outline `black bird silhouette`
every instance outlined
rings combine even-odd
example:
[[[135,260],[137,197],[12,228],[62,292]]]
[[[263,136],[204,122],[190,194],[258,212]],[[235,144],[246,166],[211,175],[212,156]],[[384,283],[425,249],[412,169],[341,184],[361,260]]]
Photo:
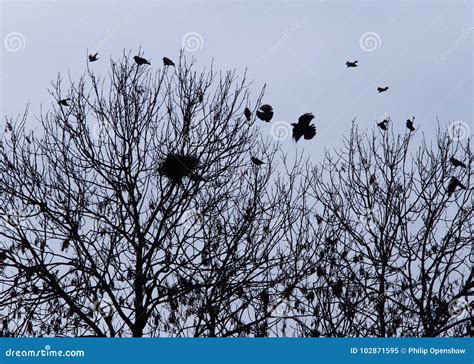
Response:
[[[137,65],[142,65],[144,64],[151,65],[151,64],[147,59],[137,56],[135,56],[133,57]]]
[[[172,181],[176,183],[181,183],[183,177],[188,177],[195,181],[203,181],[204,179],[194,173],[199,165],[199,160],[196,156],[170,153],[161,164],[158,171]]]
[[[317,222],[319,225],[323,223],[323,218],[318,214],[316,214],[316,218]]]
[[[253,157],[252,155],[251,160],[253,163],[254,164],[258,166],[262,165],[263,163],[264,165],[264,162],[255,157]]]
[[[459,160],[457,160],[453,155],[450,159],[450,162],[454,165],[452,166],[466,168],[466,164]]]
[[[244,111],[244,116],[246,117],[247,121],[250,121],[251,117],[251,113],[252,114],[249,108],[247,106]]]
[[[268,122],[270,122],[273,116],[273,108],[271,105],[267,104],[264,104],[260,106],[256,113],[258,118],[263,121]]]
[[[411,120],[409,119],[408,118],[406,122],[406,126],[411,132],[415,131],[414,125],[413,124],[415,119],[414,115]]]
[[[381,93],[386,91],[390,88],[387,86],[385,87],[378,87],[377,89],[379,93]]]
[[[375,184],[376,182],[376,177],[373,173],[370,177],[369,182],[371,184]]]
[[[316,134],[316,128],[314,125],[310,125],[310,122],[314,119],[314,115],[311,113],[305,113],[298,118],[298,123],[292,123],[293,129],[293,137],[297,143],[302,136],[307,140],[312,139]]]
[[[166,57],[163,57],[163,64],[166,66],[175,66],[174,62],[170,59]]]
[[[455,192],[456,188],[465,189],[466,189],[466,185],[465,187],[456,177],[451,177],[447,189],[448,195],[449,197]]]
[[[94,53],[96,54],[89,54],[88,58],[89,60],[89,62],[94,62],[98,60],[98,52]]]
[[[389,128],[388,127],[389,119],[384,119],[384,120],[376,124],[381,128],[379,129],[381,129],[385,131]]]
[[[346,62],[346,66],[349,68],[357,67],[358,60],[357,60],[353,62],[348,61]]]
[[[204,94],[203,92],[199,92],[198,95],[198,100],[201,104],[203,102],[204,98]]]
[[[62,99],[58,101],[58,104],[62,106],[66,106],[68,107],[70,106],[68,102],[71,99],[69,98],[65,98],[67,99]]]

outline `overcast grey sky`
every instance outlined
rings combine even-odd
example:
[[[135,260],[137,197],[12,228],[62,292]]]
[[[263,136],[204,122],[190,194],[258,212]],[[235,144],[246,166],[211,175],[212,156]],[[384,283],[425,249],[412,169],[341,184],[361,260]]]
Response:
[[[436,125],[436,115],[445,124],[455,120],[463,121],[472,128],[472,106],[473,4],[470,0],[444,1],[140,1],[2,1],[1,8],[2,53],[0,112],[12,116],[22,112],[27,101],[32,101],[32,113],[38,113],[42,103],[47,108],[51,101],[46,88],[59,72],[77,79],[85,69],[86,49],[98,49],[101,60],[93,65],[97,71],[107,72],[109,56],[120,57],[124,49],[138,50],[139,45],[155,67],[161,66],[161,57],[166,56],[176,59],[183,44],[187,42],[187,53],[197,58],[199,66],[207,66],[213,57],[218,69],[248,68],[249,78],[254,79],[255,91],[265,82],[268,86],[264,101],[274,105],[275,111],[273,122],[281,120],[292,122],[301,114],[309,111],[315,113],[318,132],[315,140],[298,142],[298,148],[305,148],[312,153],[322,152],[323,148],[340,145],[342,134],[348,132],[351,120],[355,117],[362,128],[372,128],[375,119],[387,114],[394,120],[397,129],[404,133],[406,117],[416,116],[415,126],[431,135]],[[359,60],[359,67],[347,69],[344,63],[349,60]],[[376,86],[390,86],[389,92],[377,93]],[[294,142],[287,140],[284,147],[294,149]],[[263,130],[271,128],[264,124]]]

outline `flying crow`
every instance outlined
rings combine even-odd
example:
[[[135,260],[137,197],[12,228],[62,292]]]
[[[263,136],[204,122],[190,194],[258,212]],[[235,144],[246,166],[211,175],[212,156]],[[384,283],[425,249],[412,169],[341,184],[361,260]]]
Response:
[[[348,61],[346,62],[346,66],[349,68],[357,67],[358,60],[357,60],[353,62]]]
[[[384,120],[376,124],[381,128],[379,129],[381,129],[385,131],[389,128],[388,127],[389,119],[384,119]]]
[[[311,113],[305,113],[298,118],[298,123],[292,123],[293,129],[293,137],[296,142],[302,137],[307,140],[312,139],[316,134],[316,127],[310,123],[315,116]]]
[[[390,88],[387,86],[385,87],[378,87],[377,89],[379,93],[381,93],[386,91]]]
[[[94,53],[96,54],[89,54],[88,58],[89,60],[89,62],[94,62],[98,60],[98,52]]]
[[[273,108],[271,105],[267,104],[264,104],[260,106],[256,113],[258,118],[263,121],[268,122],[270,122],[273,116]]]
[[[148,60],[138,56],[135,56],[133,57],[137,65],[142,65],[144,64],[151,65],[151,64]]]

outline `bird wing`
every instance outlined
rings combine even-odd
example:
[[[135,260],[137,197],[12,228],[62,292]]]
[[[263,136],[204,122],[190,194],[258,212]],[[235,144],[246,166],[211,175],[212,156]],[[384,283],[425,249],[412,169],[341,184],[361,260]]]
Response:
[[[314,120],[314,115],[311,113],[305,113],[299,117],[298,122],[305,125],[309,125],[309,124],[313,118]]]
[[[316,134],[316,127],[313,125],[309,125],[304,132],[304,139],[309,140],[313,138]]]
[[[294,138],[297,143],[299,140],[303,135],[304,134],[300,127],[296,126],[294,126],[293,129],[293,138]]]

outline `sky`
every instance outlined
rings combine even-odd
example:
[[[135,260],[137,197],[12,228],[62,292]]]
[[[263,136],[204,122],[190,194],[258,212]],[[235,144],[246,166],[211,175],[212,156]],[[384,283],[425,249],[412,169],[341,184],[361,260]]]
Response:
[[[247,70],[255,98],[261,86],[268,84],[263,101],[274,106],[275,113],[271,125],[262,125],[262,131],[273,135],[272,123],[297,121],[298,116],[306,112],[314,112],[318,133],[314,140],[294,143],[290,138],[282,142],[287,150],[303,147],[307,153],[322,156],[324,149],[342,146],[343,135],[347,135],[354,117],[361,130],[373,128],[377,119],[390,115],[396,131],[405,132],[405,119],[416,116],[415,126],[430,138],[434,133],[438,117],[442,125],[455,121],[463,121],[468,134],[472,134],[473,76],[473,4],[470,0],[444,1],[159,1],[0,1],[0,16],[2,44],[1,57],[0,131],[6,115],[13,117],[23,112],[27,101],[31,102],[31,123],[35,122],[33,115],[51,106],[52,99],[47,90],[51,81],[56,79],[59,73],[76,81],[85,70],[87,50],[98,49],[100,61],[94,64],[95,71],[107,74],[110,57],[120,57],[124,49],[136,52],[140,46],[155,67],[160,66],[163,55],[176,60],[183,46],[187,55],[196,58],[198,67],[207,67],[213,58],[216,69]],[[359,68],[346,68],[344,62],[358,60]],[[389,90],[381,95],[377,91],[377,86],[390,86]]]

